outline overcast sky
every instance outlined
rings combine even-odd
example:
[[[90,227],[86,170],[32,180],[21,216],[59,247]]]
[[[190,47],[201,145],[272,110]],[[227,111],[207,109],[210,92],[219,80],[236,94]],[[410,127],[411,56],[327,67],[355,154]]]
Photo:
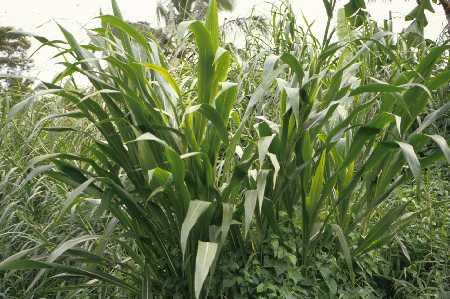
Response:
[[[0,0],[0,26],[13,26],[20,29],[45,36],[50,39],[62,38],[54,21],[60,23],[81,39],[85,38],[83,27],[92,27],[96,24],[94,19],[101,9],[106,14],[110,12],[110,0]],[[369,12],[377,21],[381,21],[388,16],[390,10],[393,14],[395,30],[399,30],[405,26],[404,17],[406,13],[410,12],[415,5],[416,0],[380,0],[376,1],[367,1]],[[117,0],[125,19],[132,21],[146,21],[156,25],[156,17],[155,10],[158,0]],[[295,12],[302,12],[309,21],[314,21],[313,30],[320,35],[323,31],[326,21],[326,14],[321,0],[291,0]],[[232,18],[249,15],[254,7],[256,14],[268,14],[269,2],[276,2],[276,0],[235,0],[236,7],[232,13],[222,13],[222,18]],[[34,57],[37,74],[40,78],[48,80],[54,72],[54,64],[49,62],[50,52],[45,50]],[[445,19],[440,7],[435,6],[436,14],[428,15],[430,24],[426,30],[427,37],[436,38],[445,25]],[[338,0],[340,6],[349,0]]]

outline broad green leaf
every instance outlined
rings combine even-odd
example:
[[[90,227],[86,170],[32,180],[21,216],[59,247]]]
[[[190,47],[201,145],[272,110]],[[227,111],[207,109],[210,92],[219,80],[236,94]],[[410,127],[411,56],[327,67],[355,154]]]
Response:
[[[226,145],[228,142],[228,132],[222,118],[215,108],[208,104],[201,104],[199,111],[213,124],[222,140]]]
[[[216,256],[218,248],[218,244],[216,243],[199,241],[198,245],[195,268],[195,281],[194,286],[196,298],[200,298],[200,294],[204,283],[212,265]]]
[[[322,196],[322,191],[325,179],[325,167],[327,156],[327,152],[323,151],[320,158],[315,171],[314,177],[312,178],[310,190],[307,197],[306,204],[307,209],[310,216],[314,216],[315,210],[318,208],[321,196]],[[315,221],[315,219],[310,218],[310,221]]]
[[[267,181],[267,177],[270,172],[269,170],[263,169],[259,171],[257,177],[257,190],[260,213],[262,208],[265,194],[266,185]]]
[[[228,120],[232,109],[237,99],[238,89],[238,84],[229,82],[224,82],[214,101],[216,108],[217,113],[221,116],[223,121],[225,125],[228,124]]]
[[[164,147],[168,147],[168,144],[163,140],[159,138],[151,133],[148,132],[141,135],[137,138],[135,140],[129,141],[131,142],[148,141],[153,141],[158,143],[164,146]]]
[[[220,234],[221,234],[221,227],[220,227],[216,225],[209,225],[209,238],[210,242],[217,242],[218,244]],[[219,252],[220,250],[220,244],[217,245],[219,245]]]
[[[314,150],[309,131],[306,131],[302,139],[301,148],[302,161],[306,162],[310,161],[313,157],[313,152]]]
[[[421,168],[419,160],[414,150],[413,146],[407,143],[396,141],[396,142],[399,146],[402,152],[404,157],[408,164],[410,169],[418,183],[420,183],[422,178],[421,175]]]
[[[264,67],[263,80],[252,95],[239,124],[238,130],[233,136],[229,146],[228,147],[225,158],[225,164],[224,169],[225,173],[229,173],[232,166],[232,162],[236,147],[240,141],[241,135],[243,131],[247,121],[248,121],[256,106],[261,100],[270,87],[280,71],[276,67],[279,57],[274,55],[271,55],[265,59]]]
[[[288,53],[284,53],[281,57],[280,59],[287,64],[288,64],[292,71],[296,74],[299,87],[303,86],[302,85],[304,74],[303,66],[301,64],[292,54]],[[326,1],[328,0],[323,0]]]
[[[73,35],[63,27],[59,24],[58,26],[63,34],[67,42],[70,46],[72,51],[76,54],[76,58],[80,61],[80,64],[84,70],[88,71],[92,69],[91,65],[87,62],[94,57],[91,56],[93,55],[87,55],[88,52],[83,49],[82,48]]]
[[[191,230],[197,222],[201,215],[207,210],[211,203],[209,202],[194,200],[189,203],[188,211],[181,228],[181,245],[183,257],[185,257],[186,250],[189,234]]]
[[[335,142],[346,129],[361,112],[365,110],[370,108],[374,102],[375,99],[373,99],[355,107],[348,116],[328,133],[327,139],[326,143],[328,144],[331,142]]]
[[[397,131],[398,131],[400,137],[402,135],[401,130],[401,122],[402,120],[400,116],[396,115],[394,115],[396,124]]]
[[[350,23],[355,26],[357,27],[362,25],[367,18],[368,14],[366,11],[366,5],[364,0],[350,0],[344,5],[345,15],[346,17],[350,19]]]
[[[270,146],[275,136],[276,135],[270,135],[272,136],[267,136],[261,137],[258,141],[258,154],[260,166],[260,169],[262,169],[264,162],[266,156],[267,156],[269,149]]]
[[[441,59],[443,53],[448,50],[450,49],[450,45],[446,44],[448,45],[437,46],[431,49],[428,54],[423,55],[421,60],[417,66],[416,71],[420,76],[424,78],[428,78],[434,68],[433,65],[440,59]]]
[[[357,132],[352,141],[352,143],[349,151],[346,157],[346,158],[342,164],[341,169],[346,168],[349,164],[357,159],[362,152],[362,150],[365,144],[369,141],[373,139],[380,131],[380,130],[376,128],[366,127],[361,127]]]
[[[396,115],[386,112],[381,112],[370,121],[367,126],[373,128],[375,128],[381,130],[385,129],[387,127],[396,120]]]
[[[442,116],[446,111],[450,109],[450,102],[448,103],[447,103],[438,109],[434,111],[428,115],[427,116],[416,130],[415,133],[421,133],[429,126]]]
[[[197,47],[199,51],[198,76],[198,90],[199,104],[204,103],[210,103],[212,99],[212,83],[214,79],[214,69],[213,64],[216,50],[214,46],[211,35],[208,29],[202,23],[198,21],[193,22],[189,23],[189,28],[193,33],[195,37]]]
[[[210,0],[206,17],[206,21],[205,24],[209,32],[210,32],[212,44],[212,48],[213,52],[216,52],[219,46],[220,41],[219,24],[218,16],[217,1],[215,0]]]
[[[275,55],[271,55],[266,58],[264,65],[263,80],[252,95],[246,109],[241,121],[240,127],[244,126],[244,125],[249,118],[251,114],[256,106],[262,99],[276,78],[280,70],[275,67],[280,57]]]
[[[441,72],[434,77],[428,80],[425,85],[427,86],[429,90],[433,90],[437,89],[446,84],[450,81],[450,70],[446,70],[448,71]]]
[[[209,104],[198,104],[200,105],[196,105],[188,107],[185,112],[185,116],[195,112],[199,112],[207,119],[212,123],[217,131],[218,134],[224,143],[227,144],[228,142],[228,132],[225,125],[224,120],[221,116],[218,111]]]
[[[343,76],[343,69],[339,70],[332,76],[330,84],[325,94],[322,99],[322,102],[327,105],[329,103],[334,100],[335,100],[336,95],[337,95],[341,85]]]
[[[203,155],[203,153],[201,152],[190,152],[192,153],[187,153],[180,156],[181,159],[183,160],[190,159],[190,158]]]
[[[405,89],[404,87],[396,86],[391,84],[383,83],[372,83],[374,84],[369,84],[361,86],[351,91],[350,96],[354,96],[359,95],[363,93],[400,93],[406,90]]]
[[[443,137],[439,135],[425,135],[427,136],[433,140],[440,148],[446,159],[449,164],[450,164],[450,149],[448,144],[444,137]]]
[[[181,90],[176,82],[170,74],[168,70],[160,66],[153,64],[144,64],[144,66],[158,73],[161,77],[167,81],[167,82],[174,90],[178,95],[179,96],[181,96],[182,93]]]
[[[300,121],[299,108],[300,110],[300,89],[298,88],[291,88],[287,81],[283,80],[284,79],[277,78],[277,83],[279,88],[282,93],[282,97],[285,98],[285,105],[281,104],[280,107],[282,109],[281,113],[287,113],[291,110],[297,121],[297,125],[299,125]]]
[[[285,113],[292,109],[292,111],[297,122],[298,127],[300,124],[300,89],[298,88],[285,87],[284,90],[286,94],[286,108]]]
[[[246,238],[254,213],[258,196],[258,191],[256,190],[249,190],[245,192],[245,197],[244,208],[245,212],[244,231],[244,238]]]
[[[225,203],[223,205],[223,209],[221,231],[221,246],[223,246],[224,245],[229,231],[233,216],[234,211],[234,207],[235,208],[233,204]]]
[[[273,189],[275,189],[277,179],[279,171],[280,171],[280,165],[279,163],[276,155],[271,153],[268,153],[269,158],[274,168],[273,179]]]
[[[188,196],[184,183],[185,175],[185,171],[186,171],[184,162],[178,154],[173,149],[169,147],[165,147],[165,154],[166,158],[170,165],[170,170],[172,173],[174,177],[174,179],[179,189],[178,191],[181,192],[183,191],[184,194],[179,194],[182,196]],[[182,200],[188,200],[191,198],[187,197]]]
[[[325,62],[327,58],[332,57],[338,50],[342,49],[345,45],[345,43],[340,42],[336,42],[328,45],[322,50],[319,57],[319,61],[323,61]],[[338,18],[339,20],[339,16],[338,14]],[[338,26],[339,28],[339,23]]]
[[[125,38],[131,37],[142,46],[148,48],[146,49],[150,49],[148,46],[148,42],[145,36],[134,27],[116,16],[106,15],[104,15],[99,17],[103,23],[108,24],[118,29],[123,33]],[[128,51],[132,50],[131,49],[131,48],[127,50]]]
[[[232,61],[232,56],[230,52],[229,51],[222,48],[218,48],[215,54],[214,63],[213,61],[214,71],[214,78],[212,88],[213,95],[216,95],[217,89],[218,91],[219,84],[227,79],[230,68]]]

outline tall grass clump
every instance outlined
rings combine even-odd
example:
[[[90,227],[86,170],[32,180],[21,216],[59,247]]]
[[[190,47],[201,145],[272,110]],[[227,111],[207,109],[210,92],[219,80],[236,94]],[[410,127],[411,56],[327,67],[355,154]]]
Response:
[[[231,60],[231,54],[219,46],[219,29],[216,3],[212,0],[205,23],[196,21],[183,24],[194,37],[199,50],[197,71],[184,79],[186,86],[184,91],[167,70],[168,66],[157,45],[124,21],[117,6],[113,0],[114,15],[100,16],[102,27],[95,30],[95,43],[88,46],[79,45],[72,35],[61,26],[68,47],[62,50],[75,61],[66,65],[66,69],[51,83],[46,84],[48,92],[61,97],[70,102],[71,111],[65,116],[83,118],[96,129],[88,138],[93,142],[86,154],[54,153],[37,157],[30,162],[30,167],[44,167],[49,177],[73,187],[62,212],[66,212],[79,201],[89,198],[99,199],[98,216],[105,212],[112,214],[111,225],[118,223],[134,242],[122,244],[131,259],[118,267],[116,276],[103,272],[102,268],[111,263],[101,255],[108,241],[108,234],[101,236],[87,236],[62,243],[46,261],[18,261],[7,263],[5,267],[55,268],[68,273],[87,276],[125,289],[136,296],[148,296],[149,291],[160,295],[166,292],[199,296],[202,286],[224,243],[232,222],[234,205],[230,198],[237,192],[247,163],[231,168],[229,163],[224,163],[223,155],[232,156],[238,135],[231,139],[227,129],[230,113],[237,95],[236,84],[225,81]],[[90,253],[75,252],[74,257],[88,264],[101,263],[82,268],[53,263],[63,254],[73,255],[72,246],[97,240]],[[90,80],[92,88],[85,93],[75,88],[58,86],[59,82],[75,73],[82,74]],[[222,186],[226,180],[234,180],[227,186]],[[43,269],[38,276],[45,274]]]
[[[91,43],[80,45],[71,33],[60,27],[66,41],[46,41],[65,55],[64,70],[40,92],[13,107],[8,115],[10,119],[44,93],[65,100],[67,111],[58,116],[83,122],[83,129],[77,131],[87,143],[87,148],[77,152],[55,152],[35,157],[28,163],[29,170],[71,188],[56,221],[60,221],[66,213],[86,203],[93,205],[92,217],[108,223],[100,234],[86,234],[61,241],[46,257],[26,249],[0,262],[0,270],[38,270],[27,289],[32,289],[51,273],[62,283],[48,293],[87,289],[101,297],[112,291],[120,296],[142,298],[158,297],[203,298],[210,296],[239,296],[239,289],[226,289],[214,273],[226,268],[228,259],[236,260],[241,268],[256,260],[264,264],[267,248],[274,238],[290,258],[293,267],[305,277],[311,274],[318,256],[326,249],[343,260],[350,279],[355,284],[363,256],[386,245],[421,212],[408,209],[409,201],[398,200],[393,191],[414,181],[417,200],[422,200],[423,170],[439,159],[450,161],[450,150],[445,138],[426,130],[450,108],[448,100],[436,109],[429,111],[429,102],[442,87],[448,86],[450,72],[441,65],[450,45],[420,45],[420,55],[405,56],[410,42],[406,36],[393,39],[388,23],[381,29],[365,13],[364,1],[351,1],[339,13],[338,40],[331,25],[337,1],[324,1],[328,17],[327,29],[322,41],[297,25],[293,12],[274,11],[271,40],[274,47],[262,48],[264,56],[258,56],[256,49],[250,49],[245,57],[221,46],[216,0],[211,0],[205,21],[188,21],[179,25],[182,38],[192,38],[196,48],[195,67],[188,68],[181,55],[181,66],[178,71],[170,65],[154,38],[146,36],[125,22],[114,0],[113,15],[100,15],[101,26],[90,31]],[[80,75],[90,81],[89,88],[76,87]],[[74,131],[73,126],[51,128],[57,131]],[[255,64],[243,68],[242,59]],[[107,248],[121,248],[115,253]],[[251,78],[259,82],[243,82]]]

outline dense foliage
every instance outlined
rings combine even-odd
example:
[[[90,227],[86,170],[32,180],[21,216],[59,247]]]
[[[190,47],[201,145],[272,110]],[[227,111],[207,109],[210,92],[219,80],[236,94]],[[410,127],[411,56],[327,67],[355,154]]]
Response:
[[[336,10],[336,0],[324,1],[328,19],[325,35],[320,41],[308,28],[300,27],[288,5],[274,7],[271,21],[249,18],[242,27],[247,47],[243,50],[222,42],[216,0],[211,0],[205,20],[180,23],[172,52],[160,48],[157,39],[126,22],[114,0],[113,15],[100,15],[101,27],[90,30],[90,44],[80,44],[69,31],[60,27],[66,41],[39,40],[60,51],[65,69],[51,82],[43,82],[32,94],[10,109],[3,122],[0,197],[0,281],[7,286],[0,289],[0,296],[7,298],[39,297],[158,298],[229,298],[376,297],[443,296],[449,295],[448,244],[449,172],[448,122],[450,69],[448,41],[436,42],[424,39],[420,31],[408,29],[400,34],[393,34],[390,20],[381,27],[369,18],[363,1],[351,1],[342,9]],[[337,14],[337,30],[331,27]]]

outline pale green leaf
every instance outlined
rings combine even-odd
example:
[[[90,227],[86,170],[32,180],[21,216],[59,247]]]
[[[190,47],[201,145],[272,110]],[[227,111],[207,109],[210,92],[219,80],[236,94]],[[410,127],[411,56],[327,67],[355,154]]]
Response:
[[[450,164],[450,149],[448,144],[444,137],[443,137],[439,135],[425,135],[427,136],[433,140],[439,147],[444,155],[448,163]]]
[[[260,167],[261,168],[263,167],[264,161],[267,154],[268,154],[269,148],[275,136],[276,135],[273,135],[269,136],[261,137],[258,141],[258,152]]]
[[[216,243],[199,241],[198,246],[196,259],[195,274],[194,286],[196,298],[200,298],[200,294],[204,283],[212,265],[214,261],[218,248],[218,244]]]
[[[278,161],[277,157],[275,154],[269,153],[268,155],[271,162],[274,168],[273,179],[273,189],[275,189],[277,179],[279,171],[280,171],[280,165]]]
[[[408,164],[410,169],[414,176],[416,180],[420,183],[422,178],[421,173],[421,168],[419,160],[416,154],[412,145],[403,142],[397,141],[396,143],[398,144],[402,152],[404,157]]]
[[[191,230],[197,222],[200,216],[207,210],[211,203],[206,201],[194,200],[189,203],[188,211],[181,228],[181,245],[183,257],[185,256],[188,238]]]
[[[235,206],[233,204],[225,203],[223,205],[223,213],[221,229],[221,247],[225,243],[230,227],[232,220]]]
[[[244,238],[246,238],[254,213],[258,196],[258,191],[256,190],[249,190],[245,192],[245,197],[244,208],[245,212],[244,229]]]
[[[259,171],[257,177],[257,190],[259,206],[260,211],[260,213],[263,205],[263,203],[267,179],[267,177],[270,171],[265,169]]]

